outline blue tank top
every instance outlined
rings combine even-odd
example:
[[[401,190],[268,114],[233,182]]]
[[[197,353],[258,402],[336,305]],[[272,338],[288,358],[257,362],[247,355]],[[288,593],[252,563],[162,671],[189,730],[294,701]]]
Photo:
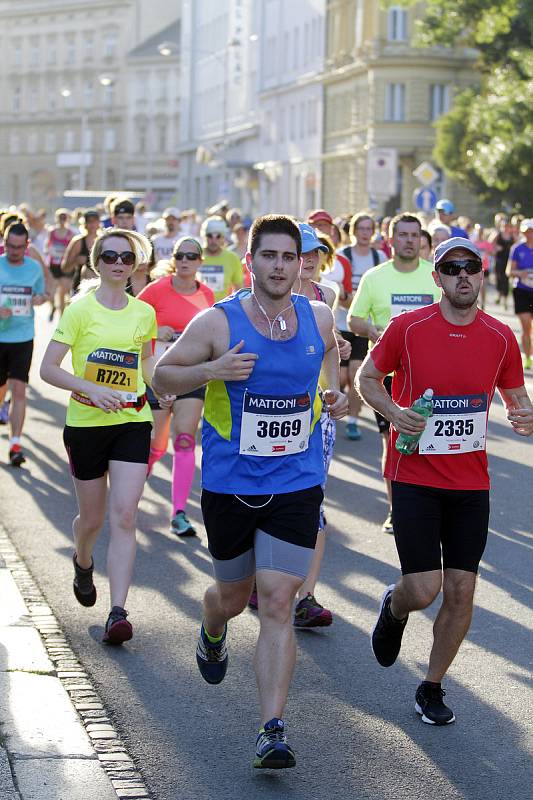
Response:
[[[230,348],[244,339],[243,352],[257,353],[259,357],[247,381],[210,381],[207,386],[202,434],[202,486],[210,491],[225,494],[280,494],[306,489],[324,482],[323,451],[320,423],[321,402],[318,392],[318,381],[325,348],[309,301],[302,295],[293,295],[298,324],[296,335],[287,340],[272,340],[259,333],[249,320],[241,305],[242,295],[237,294],[215,305],[227,315],[230,334]]]

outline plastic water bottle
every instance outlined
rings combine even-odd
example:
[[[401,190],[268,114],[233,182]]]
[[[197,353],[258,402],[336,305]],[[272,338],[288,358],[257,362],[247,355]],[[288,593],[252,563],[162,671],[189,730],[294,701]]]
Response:
[[[396,441],[396,448],[402,455],[409,455],[415,452],[418,446],[418,443],[423,431],[415,435],[408,435],[401,432]],[[433,410],[433,389],[427,388],[421,397],[412,404],[411,409],[426,418],[431,417]]]

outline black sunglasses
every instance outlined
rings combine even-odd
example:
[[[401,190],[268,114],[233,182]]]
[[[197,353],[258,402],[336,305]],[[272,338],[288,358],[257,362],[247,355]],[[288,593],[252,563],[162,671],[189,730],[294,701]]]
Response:
[[[107,250],[102,252],[100,257],[105,264],[113,264],[117,263],[118,259],[121,259],[122,264],[129,266],[134,265],[136,258],[135,254],[131,251],[126,251],[119,253],[113,250]]]
[[[448,276],[452,276],[457,277],[464,268],[467,275],[473,275],[481,272],[482,268],[481,262],[476,260],[458,260],[454,261],[444,262],[437,266],[437,270]]]
[[[183,253],[185,252],[176,252],[172,255],[177,261],[181,261],[185,259],[192,261],[196,260],[200,258],[200,253],[189,252]]]

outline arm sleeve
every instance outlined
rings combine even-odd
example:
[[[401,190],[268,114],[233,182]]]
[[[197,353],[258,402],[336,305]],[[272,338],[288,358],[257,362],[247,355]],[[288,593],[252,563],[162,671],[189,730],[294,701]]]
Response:
[[[393,318],[376,343],[370,352],[371,357],[377,370],[385,374],[393,372],[400,366],[402,354],[404,337],[401,321],[407,315],[402,315],[401,317]]]
[[[524,385],[524,375],[520,350],[516,339],[512,331],[508,328],[506,335],[508,346],[506,354],[503,360],[499,375],[497,381],[497,388],[504,389],[516,388]]]
[[[80,330],[82,320],[77,304],[80,301],[77,301],[66,307],[52,336],[52,340],[68,345],[72,347],[76,341]]]

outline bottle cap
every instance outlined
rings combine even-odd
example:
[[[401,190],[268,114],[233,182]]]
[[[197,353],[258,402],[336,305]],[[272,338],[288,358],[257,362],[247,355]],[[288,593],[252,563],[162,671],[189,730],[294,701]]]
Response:
[[[434,394],[434,393],[433,389],[429,388],[427,389],[426,389],[423,395],[425,399],[432,399]]]

